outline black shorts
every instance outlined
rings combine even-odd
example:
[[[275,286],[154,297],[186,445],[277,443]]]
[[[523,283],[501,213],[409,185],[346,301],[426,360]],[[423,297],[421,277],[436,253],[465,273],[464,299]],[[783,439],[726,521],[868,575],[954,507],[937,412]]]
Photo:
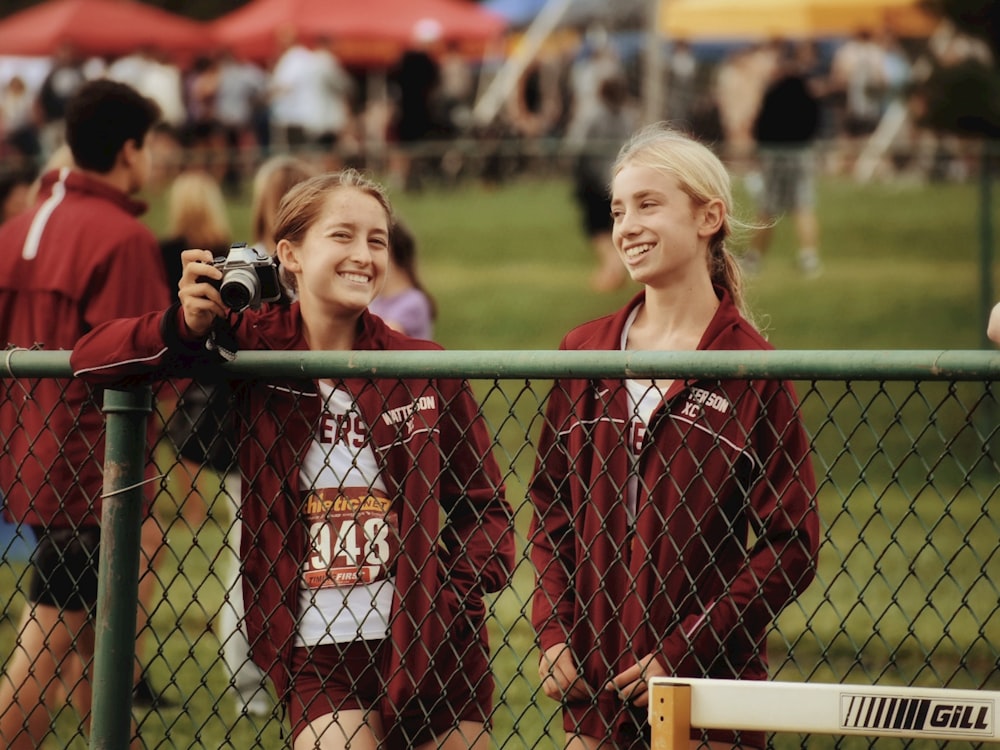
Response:
[[[32,526],[37,543],[31,558],[32,572],[27,595],[29,603],[52,606],[67,611],[93,613],[97,602],[100,528],[96,526],[73,528],[51,528]]]

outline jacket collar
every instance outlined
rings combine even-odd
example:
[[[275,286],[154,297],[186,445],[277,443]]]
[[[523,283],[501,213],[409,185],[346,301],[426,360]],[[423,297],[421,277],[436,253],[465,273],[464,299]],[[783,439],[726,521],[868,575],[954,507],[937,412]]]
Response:
[[[732,340],[729,335],[739,327],[748,325],[735,306],[728,291],[722,287],[714,286],[720,304],[708,326],[703,334],[698,346],[698,350],[723,350],[733,348]],[[582,348],[616,351],[620,349],[621,336],[627,320],[632,313],[645,299],[645,291],[640,291],[622,308],[611,316],[606,325],[598,326]]]
[[[61,169],[54,169],[47,172],[42,176],[40,184],[40,196],[47,197],[56,183],[60,182],[64,183],[66,191],[98,197],[115,204],[130,214],[137,217],[145,213],[148,207],[145,202],[135,199],[123,192],[79,169],[67,169],[65,175]]]
[[[294,302],[289,305],[281,307],[283,313],[263,315],[253,318],[253,325],[257,327],[260,335],[267,341],[270,348],[274,350],[308,350],[300,320],[300,306],[298,302]],[[393,331],[379,318],[365,309],[357,322],[357,332],[354,349],[365,351],[370,350],[377,351],[393,348],[388,342]]]

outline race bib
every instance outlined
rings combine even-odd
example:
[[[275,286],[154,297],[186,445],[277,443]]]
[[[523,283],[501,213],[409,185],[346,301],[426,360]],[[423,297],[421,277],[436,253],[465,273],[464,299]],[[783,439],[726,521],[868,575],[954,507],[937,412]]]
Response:
[[[353,586],[357,584],[369,584],[392,576],[400,544],[397,514],[392,509],[390,499],[367,488],[326,488],[312,491],[306,496],[304,517],[309,533],[310,546],[303,571],[303,587],[309,589]]]

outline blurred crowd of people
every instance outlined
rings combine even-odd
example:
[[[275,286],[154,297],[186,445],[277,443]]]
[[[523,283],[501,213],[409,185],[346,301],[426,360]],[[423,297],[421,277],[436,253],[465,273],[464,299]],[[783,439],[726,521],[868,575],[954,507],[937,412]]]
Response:
[[[88,80],[102,77],[126,83],[158,104],[163,118],[151,135],[155,167],[148,187],[165,189],[184,171],[204,170],[230,195],[242,194],[263,162],[277,154],[304,157],[319,171],[352,166],[378,173],[392,188],[417,189],[429,181],[450,185],[469,176],[493,184],[521,173],[545,171],[570,178],[584,236],[595,263],[589,286],[597,292],[613,291],[627,281],[612,243],[607,173],[620,145],[643,121],[666,120],[712,146],[749,192],[758,218],[753,242],[741,259],[746,273],[756,274],[763,265],[776,221],[789,216],[796,233],[798,270],[810,278],[822,272],[816,200],[816,177],[826,174],[885,179],[962,180],[974,170],[975,151],[957,138],[940,136],[918,126],[921,103],[912,84],[921,81],[933,61],[952,66],[975,57],[990,62],[987,47],[945,27],[928,39],[899,39],[887,30],[860,30],[848,39],[770,40],[715,46],[673,40],[664,47],[658,102],[648,101],[642,51],[602,27],[552,36],[522,65],[522,53],[471,60],[458,45],[442,39],[437,24],[416,24],[409,45],[388,68],[358,69],[337,58],[335,39],[304,40],[284,27],[275,30],[280,52],[269,67],[222,50],[181,64],[150,48],[114,60],[82,59],[67,46],[54,52],[44,75],[0,74],[0,206],[8,216],[23,209],[40,166],[58,158],[66,101]],[[494,116],[480,117],[479,105],[503,81]],[[504,77],[505,65],[517,67],[517,77]]]
[[[103,77],[128,84],[160,105],[163,118],[154,134],[161,163],[175,170],[197,165],[209,169],[230,191],[238,188],[271,152],[312,152],[323,168],[334,168],[357,159],[369,142],[409,144],[454,135],[458,116],[449,110],[471,106],[475,83],[472,65],[452,45],[441,42],[437,25],[416,25],[410,46],[381,78],[377,93],[367,71],[348,68],[338,59],[328,38],[306,45],[289,29],[275,30],[282,51],[268,67],[225,50],[198,57],[182,65],[150,47],[117,59],[82,58],[66,45],[54,53],[44,77],[19,73],[16,64],[7,66],[8,76],[0,76],[0,158],[6,166],[44,164],[61,144],[65,104],[86,80]],[[392,167],[405,179],[407,161],[401,148],[391,158]]]
[[[668,119],[715,145],[738,172],[752,161],[756,146],[754,122],[786,41],[750,42],[712,50],[675,39],[665,54],[662,106],[654,113],[640,95],[643,90],[641,54],[623,49],[614,35],[601,28],[547,42],[527,65],[491,123],[474,122],[472,115],[477,96],[505,60],[471,60],[455,45],[440,39],[436,25],[415,28],[411,46],[387,71],[354,70],[338,59],[329,38],[306,45],[292,33],[277,30],[282,51],[269,67],[222,50],[180,65],[154,49],[143,49],[117,60],[81,59],[67,46],[54,52],[47,74],[38,82],[14,72],[0,80],[0,156],[6,164],[19,159],[34,166],[44,162],[60,143],[64,102],[86,80],[103,75],[129,84],[159,104],[164,116],[156,136],[166,164],[209,166],[228,190],[236,190],[272,150],[310,150],[320,155],[324,166],[377,166],[393,183],[415,187],[429,171],[453,177],[466,168],[461,151],[447,146],[459,136],[495,146],[491,149],[476,148],[477,176],[496,180],[531,163],[540,143],[556,143],[559,155],[579,150],[600,104],[601,83],[612,77],[625,85],[621,109],[649,119]],[[848,39],[798,42],[798,58],[822,107],[818,138],[838,148],[829,150],[828,168],[845,172],[892,103],[903,98],[920,58],[932,54],[943,60],[985,53],[966,39],[899,40],[885,30],[865,30]],[[920,135],[911,127],[896,139],[898,153],[916,154]]]

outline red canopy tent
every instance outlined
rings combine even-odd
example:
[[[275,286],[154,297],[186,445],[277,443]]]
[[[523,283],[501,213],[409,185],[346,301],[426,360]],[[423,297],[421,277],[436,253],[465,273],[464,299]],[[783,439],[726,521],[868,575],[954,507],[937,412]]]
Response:
[[[255,59],[269,62],[278,54],[277,37],[279,30],[292,29],[303,42],[310,43],[324,37],[329,39],[333,50],[344,63],[359,65],[385,65],[395,60],[413,38],[417,29],[434,29],[442,42],[457,42],[468,51],[480,50],[503,33],[507,22],[500,16],[483,9],[475,3],[461,0],[252,0],[249,4],[217,19],[209,25],[217,45]]]
[[[0,20],[0,55],[49,56],[61,45],[70,44],[82,55],[118,56],[131,53],[142,47],[150,46],[179,57],[187,57],[210,46],[207,25],[133,0],[50,0]]]

